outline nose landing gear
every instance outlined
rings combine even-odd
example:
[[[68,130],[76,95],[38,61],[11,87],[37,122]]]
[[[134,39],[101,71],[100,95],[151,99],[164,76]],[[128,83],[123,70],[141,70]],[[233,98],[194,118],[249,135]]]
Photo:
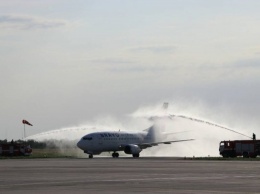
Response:
[[[112,155],[113,158],[118,158],[119,157],[119,153],[114,152]]]

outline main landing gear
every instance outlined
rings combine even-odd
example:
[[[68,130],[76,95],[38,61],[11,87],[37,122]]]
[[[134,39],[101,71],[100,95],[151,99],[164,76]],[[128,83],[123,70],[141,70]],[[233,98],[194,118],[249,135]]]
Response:
[[[138,158],[139,156],[139,154],[133,154],[134,159],[135,158]]]
[[[114,152],[112,155],[113,158],[118,158],[119,157],[119,153]]]
[[[93,154],[89,154],[89,158],[93,158]]]

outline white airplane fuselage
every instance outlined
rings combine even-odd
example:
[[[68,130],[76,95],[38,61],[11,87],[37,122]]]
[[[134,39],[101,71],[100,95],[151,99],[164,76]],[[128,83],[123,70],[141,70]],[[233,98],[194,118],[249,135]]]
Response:
[[[154,140],[152,136],[147,132],[135,132],[137,133],[131,132],[118,131],[116,132],[112,131],[104,132],[96,132],[88,134],[82,137],[80,141],[78,142],[77,146],[85,152],[85,153],[95,155],[95,154],[99,154],[102,152],[111,152],[124,151],[125,146],[128,145],[136,145],[148,142],[153,142]]]

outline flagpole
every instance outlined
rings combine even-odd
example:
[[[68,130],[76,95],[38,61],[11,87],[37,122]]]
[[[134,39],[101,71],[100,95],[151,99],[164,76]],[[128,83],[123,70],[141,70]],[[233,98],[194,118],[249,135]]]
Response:
[[[24,125],[24,132],[23,136],[25,137],[23,137],[25,140],[26,136],[26,131],[25,126],[26,124],[32,126],[34,126],[26,120],[22,120],[22,122]]]

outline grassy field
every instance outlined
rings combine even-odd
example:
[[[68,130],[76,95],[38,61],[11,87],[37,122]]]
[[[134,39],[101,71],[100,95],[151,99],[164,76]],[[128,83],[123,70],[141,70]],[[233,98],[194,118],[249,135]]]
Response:
[[[78,155],[74,154],[77,152],[76,148],[74,149],[70,148],[72,149],[64,149],[61,151],[60,149],[56,149],[54,148],[52,149],[33,149],[33,151],[30,157],[37,158],[50,158],[67,157],[75,157]]]
[[[260,157],[254,158],[247,158],[239,157],[231,158],[215,157],[185,157],[184,160],[217,160],[230,161],[228,160],[233,161],[260,161]]]

